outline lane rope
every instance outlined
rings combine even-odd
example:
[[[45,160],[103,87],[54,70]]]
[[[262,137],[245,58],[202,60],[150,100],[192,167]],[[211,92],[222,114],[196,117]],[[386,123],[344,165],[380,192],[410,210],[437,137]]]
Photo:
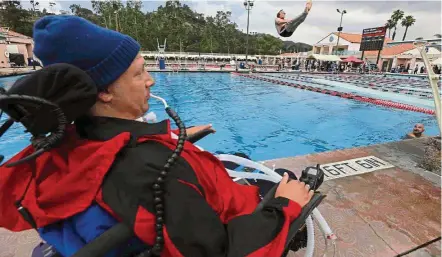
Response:
[[[345,93],[333,90],[324,89],[316,87],[302,85],[275,79],[272,79],[255,75],[246,74],[238,73],[232,73],[232,74],[252,79],[264,81],[276,84],[288,86],[319,93],[321,93],[348,99],[350,99],[358,101],[391,108],[423,113],[431,115],[434,115],[436,111],[429,109],[415,106],[391,101],[362,96],[350,93]]]

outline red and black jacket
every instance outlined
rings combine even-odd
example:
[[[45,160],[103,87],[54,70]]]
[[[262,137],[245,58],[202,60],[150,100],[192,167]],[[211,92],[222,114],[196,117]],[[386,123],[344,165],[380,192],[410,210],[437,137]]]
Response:
[[[155,237],[155,219],[153,207],[153,197],[151,188],[161,169],[175,148],[177,140],[172,138],[169,121],[152,124],[113,118],[95,117],[79,120],[76,127],[69,127],[63,143],[33,161],[10,168],[0,167],[0,208],[2,212],[0,219],[0,226],[18,232],[32,227],[21,217],[14,206],[14,202],[21,196],[34,171],[35,177],[22,203],[31,212],[39,228],[67,218],[83,211],[96,202],[121,222],[133,228],[136,235],[148,245],[153,245]],[[171,169],[165,185],[165,224],[163,233],[165,241],[162,256],[216,257],[259,256],[281,256],[285,247],[289,225],[301,212],[301,207],[296,203],[285,198],[274,198],[260,211],[254,212],[260,200],[257,187],[241,185],[232,181],[221,162],[213,155],[199,149],[187,141],[183,151],[175,164]],[[15,161],[33,152],[32,147],[28,147],[9,161]]]

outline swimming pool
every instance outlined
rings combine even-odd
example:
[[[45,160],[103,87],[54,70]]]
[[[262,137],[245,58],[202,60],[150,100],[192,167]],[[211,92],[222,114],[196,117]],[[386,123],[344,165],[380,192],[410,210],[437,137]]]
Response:
[[[212,123],[217,133],[201,140],[198,145],[211,152],[244,152],[256,160],[265,160],[380,143],[399,140],[419,121],[426,126],[426,134],[437,135],[437,126],[434,116],[419,113],[390,109],[322,94],[245,78],[231,74],[209,73],[151,73],[157,81],[151,92],[164,98],[178,113],[187,126]],[[27,145],[29,136],[23,134],[21,126],[15,125],[0,141],[0,153],[9,157]],[[160,102],[150,99],[151,111],[155,112],[159,120],[167,117]],[[11,78],[0,79],[0,83],[11,83]]]

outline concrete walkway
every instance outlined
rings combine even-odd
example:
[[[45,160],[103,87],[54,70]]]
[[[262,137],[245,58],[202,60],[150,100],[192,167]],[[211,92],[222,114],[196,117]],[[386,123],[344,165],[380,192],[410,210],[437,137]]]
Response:
[[[34,71],[33,68],[34,67],[27,67],[23,68],[0,68],[0,77],[5,76],[11,76],[23,74],[26,74]],[[36,71],[37,70],[41,69],[41,67],[36,67]]]
[[[339,162],[353,165],[351,159],[374,156],[395,166],[391,168],[382,169],[381,164],[378,170],[371,172],[332,179],[325,182],[320,189],[327,197],[318,208],[337,236],[335,257],[354,256],[387,257],[397,255],[441,236],[441,199],[440,176],[416,167],[424,152],[424,144],[426,139],[414,139],[360,148],[349,149],[291,158],[267,161],[265,165],[286,168],[294,171],[299,176],[302,169],[307,166],[313,166],[317,163],[325,164]],[[405,256],[441,256],[441,242],[438,241],[420,250],[411,253]],[[322,166],[329,171],[329,178],[336,174],[351,171],[355,172],[344,165],[335,164]],[[315,256],[322,256],[325,248],[325,242],[316,226],[316,251]],[[303,250],[289,256],[304,256]],[[333,256],[333,247],[329,246],[328,256]],[[356,161],[368,168],[368,162]],[[374,170],[375,162],[371,162]]]
[[[417,167],[417,163],[424,154],[425,139],[414,139],[366,147],[349,149],[290,158],[266,161],[266,165],[286,168],[294,171],[298,175],[303,168],[321,163],[328,179],[319,189],[328,196],[320,206],[319,209],[337,236],[335,257],[352,257],[359,256],[376,257],[390,257],[406,251],[440,236],[441,232],[441,199],[440,176]],[[13,233],[0,229],[0,257],[28,257],[33,248],[40,240],[36,234],[32,231]],[[441,256],[441,242],[439,241],[406,255],[416,257]],[[322,256],[325,248],[324,240],[316,226],[316,249],[315,256]],[[304,250],[294,253],[290,253],[290,257],[303,256]],[[330,251],[326,256],[333,256],[333,247],[329,246]]]

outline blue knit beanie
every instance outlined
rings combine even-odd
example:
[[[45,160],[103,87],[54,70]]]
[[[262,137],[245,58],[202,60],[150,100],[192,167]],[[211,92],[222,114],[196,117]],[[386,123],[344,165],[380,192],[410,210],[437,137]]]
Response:
[[[86,72],[95,82],[99,90],[104,89],[118,78],[128,69],[140,50],[140,45],[131,37],[96,25],[80,17],[67,15],[53,15],[46,16],[36,21],[33,32],[34,44],[34,53],[37,58],[41,60],[44,66],[59,63],[67,63],[78,67]]]

